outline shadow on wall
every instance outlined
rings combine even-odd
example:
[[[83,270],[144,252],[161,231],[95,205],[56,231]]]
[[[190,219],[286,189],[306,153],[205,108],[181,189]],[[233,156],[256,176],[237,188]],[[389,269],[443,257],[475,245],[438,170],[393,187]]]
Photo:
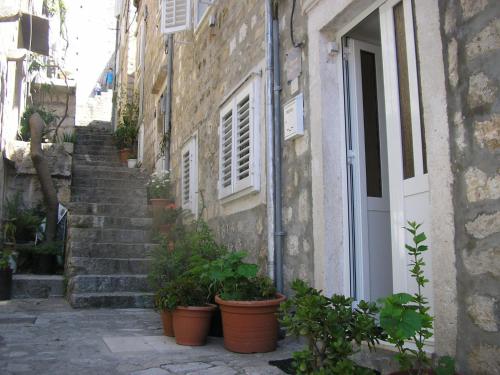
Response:
[[[108,60],[104,67],[100,72],[97,78],[93,88],[89,94],[89,97],[93,97],[100,94],[100,91],[105,91],[112,90],[114,86],[115,78],[115,71],[114,67],[115,59],[115,53],[113,53]],[[110,68],[112,69],[112,79],[111,83],[107,82],[107,74]]]

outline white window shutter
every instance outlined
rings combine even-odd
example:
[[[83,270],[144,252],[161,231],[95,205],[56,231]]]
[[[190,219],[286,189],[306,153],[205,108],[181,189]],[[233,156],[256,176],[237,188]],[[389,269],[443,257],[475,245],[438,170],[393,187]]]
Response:
[[[252,186],[253,160],[253,152],[254,142],[253,138],[254,116],[252,84],[249,87],[241,92],[236,98],[235,107],[235,116],[236,118],[234,130],[235,150],[234,160],[235,166],[234,187],[235,191],[241,190],[246,188]]]
[[[191,0],[162,0],[162,6],[161,29],[162,33],[174,33],[180,31],[185,30],[190,28],[191,12]]]
[[[196,136],[193,136],[183,148],[181,155],[181,196],[182,208],[189,210],[196,215],[197,213],[197,196],[198,184],[197,180],[198,176],[198,172],[197,147]]]
[[[219,176],[220,181],[219,194],[221,198],[226,196],[232,193],[234,174],[233,156],[234,154],[234,120],[232,102],[227,105],[220,111],[220,154],[219,167],[220,171]]]

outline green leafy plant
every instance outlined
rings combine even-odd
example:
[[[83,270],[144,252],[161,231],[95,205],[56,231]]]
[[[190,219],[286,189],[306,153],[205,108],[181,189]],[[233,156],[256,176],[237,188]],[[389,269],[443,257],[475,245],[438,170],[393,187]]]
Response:
[[[138,122],[139,110],[137,105],[133,103],[127,103],[124,108],[122,112],[120,121],[116,130],[114,134],[114,139],[116,144],[119,149],[134,148],[137,137],[138,131]]]
[[[169,234],[161,238],[161,244],[154,249],[152,256],[152,266],[149,275],[149,282],[156,294],[156,307],[160,308],[166,304],[166,297],[173,284],[170,283],[183,278],[189,278],[192,280],[198,280],[198,283],[202,284],[201,274],[199,270],[200,264],[205,264],[221,256],[227,252],[226,248],[215,241],[213,234],[207,223],[200,219],[187,226],[178,221],[173,227]]]
[[[169,171],[165,171],[161,172],[156,172],[152,174],[147,184],[147,189],[149,199],[156,199],[160,198],[167,199],[171,199],[171,182],[170,175]]]
[[[58,142],[61,143],[75,143],[76,141],[76,134],[73,132],[64,132],[63,134],[58,137]]]
[[[425,262],[422,255],[429,249],[424,243],[427,238],[424,232],[420,231],[421,224],[409,221],[405,229],[412,237],[412,245],[406,243],[405,247],[411,257],[410,266],[410,274],[417,284],[417,290],[414,294],[402,293],[393,294],[381,300],[382,306],[380,314],[380,324],[388,336],[387,340],[396,346],[398,353],[395,357],[402,370],[412,371],[416,374],[424,374],[427,368],[431,367],[431,361],[424,349],[425,342],[432,336],[433,318],[429,313],[430,307],[427,299],[423,294],[423,289],[428,282],[424,274]],[[441,374],[452,374],[455,372],[446,372],[449,364],[446,359],[438,364]],[[404,342],[409,341],[414,342],[415,348],[408,347]]]
[[[186,274],[166,284],[166,286],[159,290],[156,296],[155,300],[157,308],[163,310],[173,310],[178,306],[205,306],[213,300],[213,296],[211,292],[208,284],[202,282],[200,278],[192,274],[188,275]]]
[[[18,136],[19,139],[26,142],[30,141],[31,137],[30,129],[29,124],[29,119],[33,113],[38,113],[47,125],[49,125],[56,121],[58,117],[52,112],[47,110],[42,107],[28,106],[25,110],[21,118],[19,131]]]
[[[7,241],[16,242],[34,241],[36,232],[42,221],[42,215],[38,209],[34,208],[25,208],[23,203],[21,194],[17,193],[12,199],[6,199],[5,212],[6,217],[4,221],[6,227],[4,227],[4,237]]]
[[[295,280],[292,284],[292,288],[295,293],[293,297],[283,303],[280,308],[280,322],[287,331],[287,335],[302,336],[307,339],[307,349],[293,353],[293,364],[297,374],[315,374],[319,375],[334,374],[373,374],[372,370],[357,366],[349,357],[358,351],[362,343],[366,343],[371,350],[378,341],[384,337],[376,322],[375,315],[379,310],[375,304],[362,301],[355,307],[353,307],[354,299],[339,295],[334,295],[330,298],[325,296],[319,291],[309,286],[303,280]]]
[[[0,249],[0,270],[4,270],[10,268],[10,262],[12,254],[13,253],[9,250],[3,249],[4,248]]]
[[[225,300],[236,300],[240,301],[261,300],[271,299],[275,298],[276,290],[271,280],[267,277],[258,274],[258,265],[244,262],[243,259],[247,256],[247,252],[239,251],[228,253],[218,258],[207,264],[199,264],[203,269],[204,278],[209,281],[212,289],[215,293],[219,293],[221,298]]]

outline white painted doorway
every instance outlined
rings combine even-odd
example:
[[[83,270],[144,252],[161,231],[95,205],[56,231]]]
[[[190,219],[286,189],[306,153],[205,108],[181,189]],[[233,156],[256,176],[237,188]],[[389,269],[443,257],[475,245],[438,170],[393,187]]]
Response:
[[[428,236],[427,245],[431,248],[430,227],[430,202],[424,129],[421,118],[418,69],[411,0],[388,0],[379,8],[342,35],[346,134],[346,175],[348,210],[350,293],[357,300],[363,299],[372,301],[394,292],[415,292],[415,284],[408,271],[409,259],[404,245],[411,242],[404,228],[408,220],[423,223],[422,229]],[[426,253],[426,277],[431,281],[423,292],[432,304],[431,255]]]
[[[392,274],[389,191],[388,182],[386,128],[385,121],[381,50],[375,41],[367,42],[347,36],[344,40],[344,58],[346,90],[347,135],[348,187],[350,206],[350,229],[351,295],[358,301],[362,299],[373,301],[392,293]]]

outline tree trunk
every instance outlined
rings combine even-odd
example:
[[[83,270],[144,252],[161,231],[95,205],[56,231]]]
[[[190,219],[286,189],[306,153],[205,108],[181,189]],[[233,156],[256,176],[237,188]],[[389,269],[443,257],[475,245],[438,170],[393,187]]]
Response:
[[[31,136],[31,158],[39,179],[47,212],[46,228],[45,233],[45,238],[47,242],[55,241],[56,235],[57,223],[58,215],[58,203],[57,193],[53,183],[51,175],[47,161],[44,156],[41,145],[43,132],[46,125],[44,121],[38,113],[34,113],[30,118],[29,121]]]

